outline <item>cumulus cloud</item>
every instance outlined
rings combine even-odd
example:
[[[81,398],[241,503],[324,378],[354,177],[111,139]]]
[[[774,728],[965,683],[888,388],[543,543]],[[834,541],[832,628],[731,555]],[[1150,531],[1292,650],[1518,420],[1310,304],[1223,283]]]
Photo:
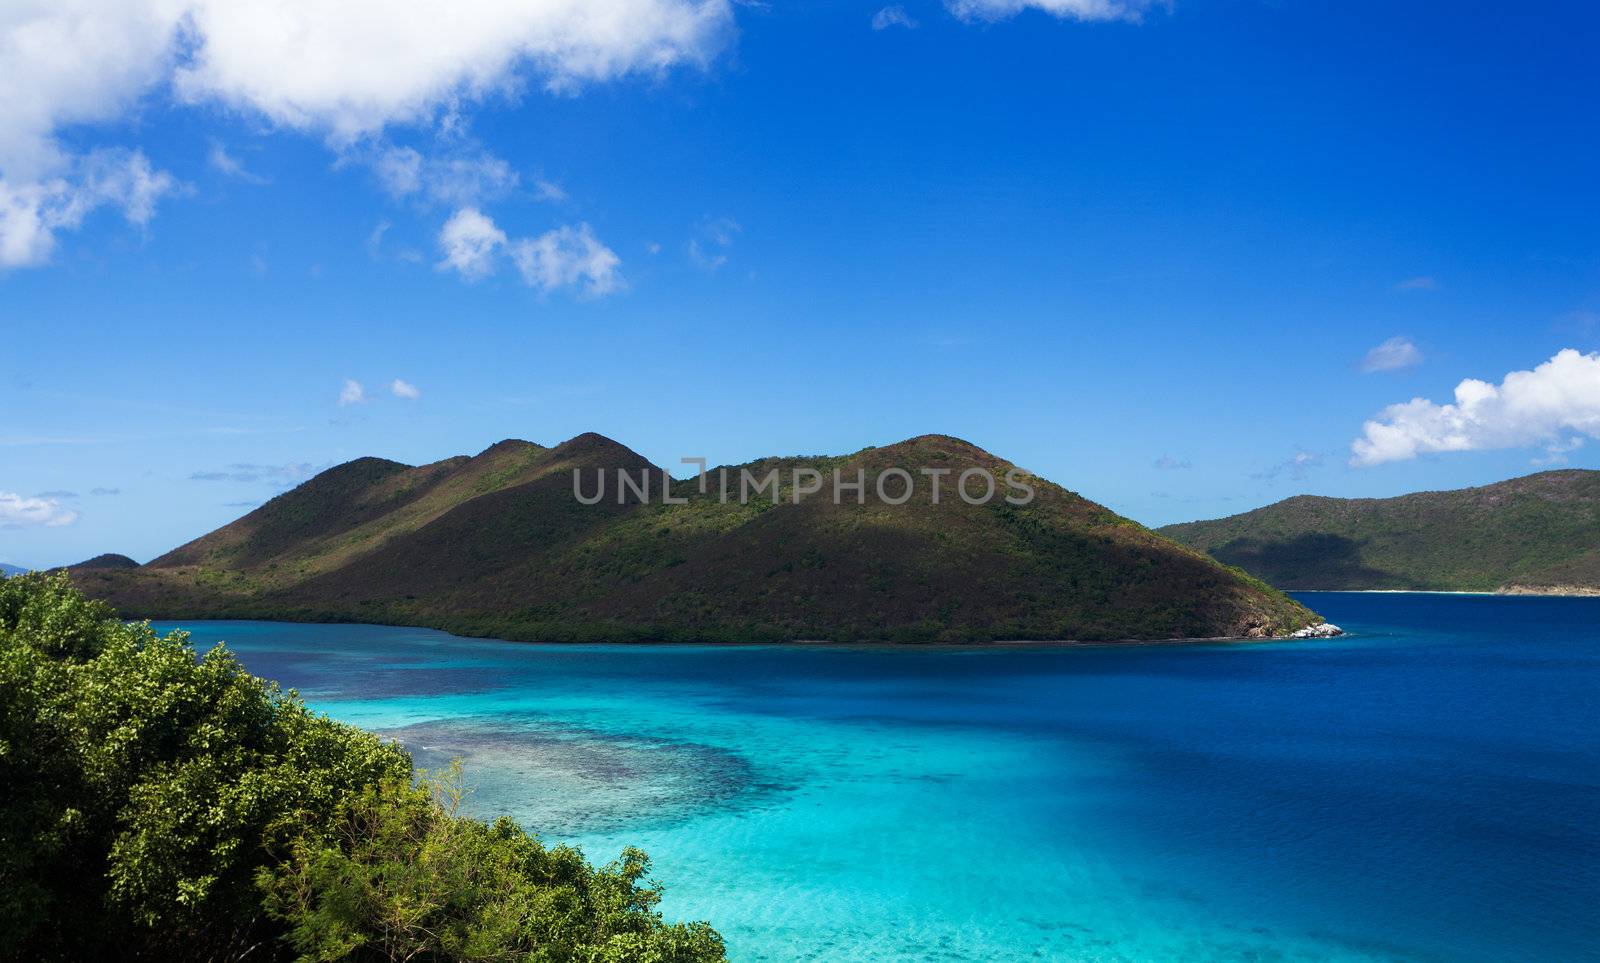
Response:
[[[421,397],[420,389],[404,380],[396,378],[390,385],[390,389],[393,395],[402,399],[415,400]]]
[[[446,222],[439,233],[438,242],[444,257],[437,265],[441,270],[454,269],[469,281],[486,277],[495,270],[495,259],[498,249],[506,245],[508,236],[476,208],[468,207],[459,210]]]
[[[497,270],[501,249],[507,250],[524,283],[547,292],[570,286],[585,297],[600,297],[621,287],[620,257],[597,238],[589,224],[565,225],[533,238],[512,239],[490,218],[475,208],[463,208],[455,213],[440,231],[439,244],[444,256],[437,266],[442,270],[454,269],[469,281],[483,278]]]
[[[345,379],[337,401],[340,406],[345,406],[362,403],[366,400],[364,387],[360,382],[353,379]]]
[[[1455,387],[1453,403],[1437,404],[1421,397],[1385,408],[1378,416],[1364,423],[1362,436],[1351,443],[1351,465],[1366,466],[1407,459],[1426,453],[1544,446],[1555,454],[1577,437],[1600,437],[1600,353],[1585,353],[1566,348],[1533,369],[1508,373],[1498,385],[1469,377]]]
[[[1396,336],[1388,339],[1368,351],[1361,363],[1360,368],[1363,373],[1385,372],[1399,370],[1415,366],[1421,363],[1423,359],[1422,353],[1410,340],[1402,336]]]
[[[557,92],[633,73],[657,74],[679,64],[707,65],[733,34],[732,0],[546,0],[534,4],[498,0],[428,0],[402,5],[291,0],[255,4],[226,0],[27,0],[0,6],[0,90],[27,93],[0,98],[0,267],[35,265],[48,260],[58,231],[79,227],[89,209],[116,200],[135,224],[147,220],[155,199],[173,188],[171,176],[153,171],[138,152],[127,152],[124,166],[145,181],[110,199],[76,169],[82,160],[57,135],[67,127],[126,119],[153,90],[171,91],[182,103],[223,105],[282,127],[318,134],[341,151],[375,138],[391,125],[452,123],[462,110],[491,98],[512,99],[532,82]]]
[[[890,5],[882,8],[875,13],[871,21],[872,28],[878,32],[892,27],[916,28],[918,24],[906,11],[901,5]]]
[[[79,514],[62,506],[57,499],[42,497],[25,497],[16,493],[0,491],[0,528],[45,527],[59,527],[72,524],[78,520]]]
[[[1139,20],[1145,11],[1156,4],[1156,0],[946,0],[946,8],[959,18],[966,20],[997,20],[1009,18],[1029,9],[1036,9],[1060,18],[1088,21],[1121,20]]]
[[[655,73],[680,63],[705,64],[719,51],[731,33],[732,9],[728,0],[553,0],[531,4],[493,0],[431,0],[405,5],[288,0],[271,3],[239,3],[234,0],[200,0],[188,4],[195,40],[193,52],[175,71],[176,90],[192,100],[213,100],[258,113],[280,125],[323,132],[338,142],[351,143],[390,124],[424,121],[466,102],[516,94],[532,75],[555,92],[633,72]]]
[[[620,282],[618,271],[621,259],[595,237],[587,223],[576,226],[563,226],[535,238],[518,241],[512,248],[512,256],[525,283],[547,292],[566,286],[577,287],[585,296],[602,296],[615,290]]]

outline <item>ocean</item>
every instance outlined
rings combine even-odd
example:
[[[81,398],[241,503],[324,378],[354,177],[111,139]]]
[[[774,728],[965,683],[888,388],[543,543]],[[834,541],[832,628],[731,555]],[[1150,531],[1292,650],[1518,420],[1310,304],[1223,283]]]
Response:
[[[1043,647],[536,645],[465,639],[430,630],[379,626],[242,622],[184,623],[203,648],[223,639],[251,671],[277,680],[335,718],[394,735],[428,768],[463,759],[476,815],[510,814],[549,841],[574,844],[600,862],[635,844],[652,855],[668,918],[712,921],[738,961],[864,960],[1305,961],[1315,960],[1576,961],[1600,955],[1600,599],[1317,593],[1299,597],[1350,634],[1309,642]]]

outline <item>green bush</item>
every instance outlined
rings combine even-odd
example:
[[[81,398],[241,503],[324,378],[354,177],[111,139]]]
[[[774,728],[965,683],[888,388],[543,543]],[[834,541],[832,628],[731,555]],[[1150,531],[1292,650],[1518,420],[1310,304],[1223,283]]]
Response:
[[[616,864],[596,870],[571,848],[547,848],[506,820],[489,825],[458,815],[459,777],[413,782],[411,758],[399,747],[310,711],[297,697],[249,674],[220,646],[198,657],[183,632],[159,637],[146,625],[122,624],[105,605],[83,599],[62,576],[27,575],[0,581],[0,958],[15,959],[344,960],[702,961],[723,959],[721,940],[706,924],[667,925],[654,910],[660,892],[647,880],[648,860],[631,850]]]

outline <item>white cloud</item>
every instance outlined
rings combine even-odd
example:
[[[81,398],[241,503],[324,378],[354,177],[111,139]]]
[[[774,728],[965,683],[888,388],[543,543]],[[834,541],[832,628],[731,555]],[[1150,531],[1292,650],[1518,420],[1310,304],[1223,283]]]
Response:
[[[895,26],[913,29],[919,25],[906,11],[903,6],[891,5],[882,8],[875,13],[871,21],[872,28],[878,32]]]
[[[265,185],[269,180],[248,170],[240,160],[229,153],[219,141],[213,141],[208,156],[209,165],[223,174],[257,185]]]
[[[381,152],[372,163],[383,189],[396,198],[417,196],[433,202],[454,206],[472,205],[504,196],[518,185],[520,178],[506,161],[486,152],[443,157],[429,157],[410,147],[391,147]]]
[[[420,0],[400,6],[373,2],[328,3],[323,0],[278,0],[272,3],[241,3],[236,0],[194,0],[188,5],[196,44],[191,55],[175,72],[177,91],[192,100],[212,100],[260,113],[279,125],[327,133],[336,143],[352,143],[391,124],[428,121],[439,112],[493,96],[515,95],[531,72],[549,89],[560,91],[634,72],[655,73],[680,63],[704,64],[721,49],[732,31],[732,8],[728,0],[546,0],[536,3],[507,0]]]
[[[1029,9],[1036,9],[1060,18],[1088,21],[1105,20],[1138,20],[1144,11],[1157,4],[1155,0],[946,0],[946,7],[956,16],[965,20],[997,20],[1009,18]]]
[[[1422,353],[1410,340],[1402,336],[1396,336],[1388,339],[1368,351],[1360,365],[1361,372],[1369,373],[1393,371],[1415,366],[1421,363],[1423,359]]]
[[[154,170],[143,153],[114,149],[101,149],[73,159],[64,175],[31,182],[0,177],[0,269],[41,265],[49,260],[55,246],[57,231],[78,228],[89,214],[105,205],[120,208],[128,223],[139,226],[147,224],[154,214],[159,199],[180,189],[180,184],[167,173]]]
[[[495,270],[495,259],[498,249],[506,245],[507,236],[491,219],[472,206],[458,210],[445,224],[438,235],[438,243],[445,256],[437,265],[441,269],[453,269],[469,280],[476,280],[487,276]]]
[[[518,241],[512,248],[512,256],[525,283],[548,292],[566,286],[578,287],[585,296],[601,296],[615,290],[621,282],[617,272],[621,258],[596,238],[587,223],[576,226],[564,226],[546,233],[537,238]]]
[[[1351,465],[1366,466],[1413,458],[1424,453],[1544,446],[1556,453],[1575,436],[1600,437],[1600,353],[1585,354],[1566,348],[1532,370],[1509,372],[1498,386],[1475,378],[1461,381],[1454,390],[1455,402],[1440,405],[1423,398],[1389,406],[1363,426],[1363,436],[1352,443]]]
[[[1396,290],[1401,292],[1422,291],[1438,291],[1441,286],[1437,279],[1431,276],[1416,276],[1397,282],[1394,286]]]
[[[361,383],[353,379],[345,379],[337,401],[340,406],[347,406],[366,402],[365,390]]]
[[[538,200],[557,203],[567,200],[569,195],[559,184],[541,177],[536,180],[534,186],[535,195]]]
[[[409,400],[415,400],[421,398],[421,391],[416,386],[396,377],[390,385],[391,392],[397,397]]]
[[[62,506],[57,499],[42,497],[25,497],[16,493],[0,491],[0,528],[43,527],[58,527],[72,524],[79,519],[78,513]]]
[[[0,90],[22,93],[0,97],[0,268],[41,264],[49,258],[57,231],[79,227],[86,212],[107,201],[78,169],[83,161],[57,139],[64,128],[127,119],[150,92],[171,90],[184,103],[225,105],[280,126],[319,134],[341,151],[378,136],[390,125],[431,124],[458,129],[460,112],[489,98],[514,98],[532,81],[556,92],[633,73],[657,74],[678,64],[707,65],[733,34],[731,0],[420,0],[402,5],[318,0],[15,0],[0,6]],[[154,200],[176,186],[169,175],[153,171],[141,153],[123,152],[143,166],[147,203],[126,195],[122,206],[136,224],[146,220]],[[437,192],[461,203],[460,181],[442,180]]]
[[[548,292],[565,287],[576,288],[583,297],[599,297],[617,290],[621,285],[619,256],[597,238],[589,224],[561,226],[535,238],[512,239],[489,217],[473,207],[459,209],[439,232],[439,245],[445,256],[436,266],[457,271],[468,280],[478,280],[495,272],[501,249],[508,251],[524,283]]]

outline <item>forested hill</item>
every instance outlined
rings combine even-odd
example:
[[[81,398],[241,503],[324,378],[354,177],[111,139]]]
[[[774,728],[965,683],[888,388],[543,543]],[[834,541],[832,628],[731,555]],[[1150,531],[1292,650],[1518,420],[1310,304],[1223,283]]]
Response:
[[[1600,590],[1600,471],[1558,469],[1469,489],[1418,493],[1378,500],[1299,496],[1228,518],[1167,526],[1158,531],[1285,589],[1403,589],[1453,591],[1525,591],[1584,592]]]
[[[727,469],[736,486],[742,469],[762,479],[776,471],[781,490],[723,504],[715,483],[704,494],[694,477],[671,484],[675,504],[661,503],[661,470],[619,443],[588,433],[551,448],[509,439],[482,452],[417,467],[366,457],[330,469],[240,519],[135,569],[73,569],[78,585],[133,615],[168,618],[245,617],[413,624],[521,640],[807,640],[976,641],[1000,639],[1116,640],[1283,635],[1321,620],[1284,595],[1048,481],[1018,471],[1036,493],[1027,505],[1007,502],[1004,478],[1016,467],[962,440],[933,434],[844,456],[770,458]],[[897,499],[906,476],[918,482],[909,501],[892,505],[875,495],[830,497],[834,470],[875,492],[881,475]],[[976,506],[955,495],[954,482],[968,468],[983,468],[1001,484],[996,497]],[[653,498],[616,497],[617,470],[653,476]],[[573,471],[592,489],[601,471],[611,479],[606,498],[587,505],[574,496]],[[826,479],[821,490],[795,501],[796,471]],[[936,502],[924,468],[949,470]]]

